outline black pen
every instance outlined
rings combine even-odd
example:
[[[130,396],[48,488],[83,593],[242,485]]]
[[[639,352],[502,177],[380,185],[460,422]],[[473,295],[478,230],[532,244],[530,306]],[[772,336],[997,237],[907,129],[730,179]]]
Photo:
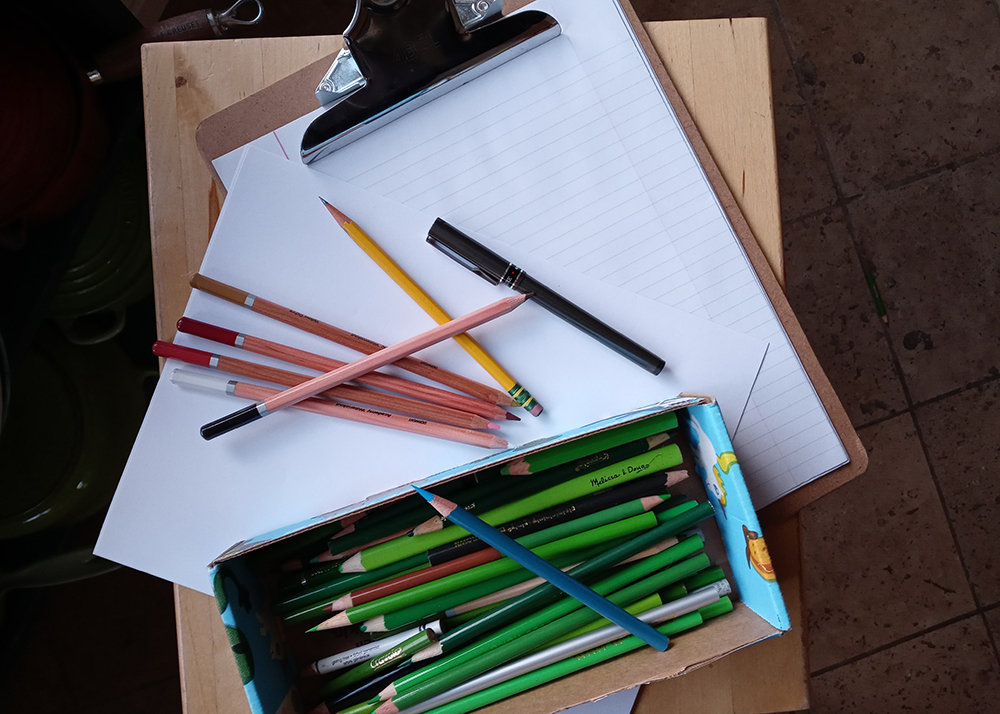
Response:
[[[655,355],[529,276],[519,268],[455,228],[439,217],[429,231],[427,241],[457,262],[494,285],[504,284],[521,293],[532,293],[535,302],[653,374],[658,374],[664,367],[664,361]]]

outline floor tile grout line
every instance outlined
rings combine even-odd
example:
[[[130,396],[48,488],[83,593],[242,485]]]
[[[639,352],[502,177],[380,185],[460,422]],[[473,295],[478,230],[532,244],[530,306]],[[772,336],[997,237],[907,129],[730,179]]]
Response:
[[[919,418],[914,409],[911,415],[916,433],[920,444],[933,482],[937,491],[939,500],[952,537],[958,559],[966,578],[970,593],[977,610],[983,611],[982,606],[970,573],[957,533],[957,529],[949,512],[947,501],[928,448],[926,444]],[[1000,664],[1000,653],[997,649],[996,643],[990,632],[990,643],[999,666]],[[909,395],[907,391],[907,398],[909,401]]]
[[[969,391],[1000,381],[1000,372],[972,382],[944,393],[913,404],[912,409],[919,409],[963,394]],[[869,421],[852,424],[855,430],[861,430],[876,426],[892,419],[911,413],[911,408],[898,409]]]
[[[795,75],[798,93],[804,104],[812,128],[832,182],[836,197],[835,205],[827,210],[838,209],[842,212],[854,252],[858,259],[863,273],[861,277],[865,281],[865,274],[873,271],[868,269],[872,262],[859,248],[859,241],[855,233],[848,209],[848,202],[842,189],[826,139],[817,119],[814,104],[806,94],[804,87],[804,79],[781,8],[781,0],[771,0],[779,30]],[[871,296],[870,303],[872,310],[877,313],[874,296]],[[902,381],[901,370],[896,373]]]
[[[883,329],[891,359],[897,374],[918,441],[941,507],[947,525],[952,538],[952,542],[977,612],[982,610],[982,604],[978,598],[962,548],[957,535],[957,528],[949,512],[947,501],[923,433],[911,392],[905,378],[888,324],[884,324]],[[991,636],[990,641],[999,666],[1000,659],[995,642]],[[853,226],[849,224],[848,229],[853,241]],[[845,214],[845,220],[850,222],[850,216]]]
[[[984,608],[980,607],[942,621],[918,631],[899,638],[893,641],[850,657],[840,662],[820,668],[810,673],[811,678],[819,677],[832,671],[855,663],[880,653],[963,621],[985,616],[988,611],[998,608],[998,603]],[[987,634],[991,634],[987,623]]]
[[[927,179],[948,171],[955,171],[965,166],[985,158],[1000,154],[1000,146],[954,160],[942,165],[881,186],[877,186],[865,191],[847,196],[839,196],[835,202],[828,205],[782,221],[784,227],[794,226],[831,211],[839,207],[843,208],[865,199],[890,193],[907,187],[922,180]]]
[[[950,171],[954,171],[979,160],[993,156],[1000,153],[1000,147],[994,147],[975,154],[955,159],[940,165],[884,185],[852,196],[847,200],[854,201],[864,197],[894,191],[925,179]]]
[[[780,0],[770,0],[775,14],[776,24],[795,76],[797,92],[803,102],[812,129],[821,152],[837,198],[836,205],[841,205],[844,198],[839,179],[835,171],[832,156],[827,145],[825,135],[821,132],[815,114],[813,103],[807,96],[803,86],[804,80],[793,44],[785,22]]]
[[[1000,372],[988,376],[941,394],[913,404],[913,408],[916,409],[931,405],[950,398],[961,395],[968,391],[982,387],[1000,381]]]
[[[859,241],[852,221],[848,204],[838,178],[824,133],[820,129],[813,104],[805,94],[802,75],[780,5],[780,0],[771,0],[779,30],[795,74],[798,92],[803,101],[834,187],[838,207],[842,214],[851,243],[863,273],[874,272],[865,265],[871,266],[871,260],[860,250]],[[948,512],[947,504],[914,410],[914,402],[892,339],[888,323],[884,323],[882,328],[893,365],[928,468],[961,566],[975,606],[981,609],[957,536],[956,528]],[[1000,663],[995,641],[990,632],[990,640],[995,656]],[[875,300],[872,296],[871,309],[875,308]]]
[[[871,260],[861,251],[858,238],[850,215],[849,204],[869,192],[846,198],[840,184],[825,137],[819,126],[812,103],[805,95],[802,75],[780,5],[780,0],[771,0],[776,16],[776,22],[795,74],[798,92],[804,103],[812,127],[834,186],[836,205],[819,211],[816,215],[839,208],[842,213],[851,243],[858,258],[863,272],[875,272],[867,270],[866,263],[871,266]],[[956,552],[977,611],[983,611],[974,587],[958,540],[956,527],[948,511],[947,503],[937,474],[932,462],[915,409],[915,405],[887,324],[883,324],[883,329],[893,366],[902,389],[907,407],[904,413],[909,412],[949,529]],[[957,162],[952,162],[936,169],[911,178],[907,181],[897,182],[884,188],[884,192],[896,189],[943,171],[954,169],[995,153],[1000,149],[994,149]],[[987,625],[987,631],[996,661],[1000,666],[1000,654],[993,634]],[[1000,0],[994,0],[996,7],[1000,12]]]
[[[1000,667],[1000,649],[998,649],[997,638],[986,616],[986,610],[982,614],[983,623],[998,667]]]

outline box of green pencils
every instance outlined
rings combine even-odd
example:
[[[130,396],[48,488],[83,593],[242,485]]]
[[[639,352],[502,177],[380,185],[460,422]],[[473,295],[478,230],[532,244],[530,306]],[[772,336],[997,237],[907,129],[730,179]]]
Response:
[[[710,397],[692,395],[675,398],[497,454],[369,497],[364,503],[339,505],[315,518],[237,543],[209,565],[214,592],[253,714],[312,712],[460,714],[486,706],[500,714],[545,714],[641,684],[677,676],[789,629],[790,625],[755,512],[719,409]],[[655,626],[673,638],[666,652],[658,652],[624,632],[615,634],[595,614],[540,582],[509,559],[492,556],[464,532],[439,520],[410,487],[415,484],[454,501],[631,612],[664,613]]]

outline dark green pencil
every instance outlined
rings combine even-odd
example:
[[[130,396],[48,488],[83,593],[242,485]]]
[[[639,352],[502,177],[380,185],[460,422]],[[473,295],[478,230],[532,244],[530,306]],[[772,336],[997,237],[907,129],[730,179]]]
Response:
[[[678,507],[668,509],[659,514],[663,519],[659,526],[639,536],[617,546],[608,548],[599,555],[572,569],[567,573],[579,580],[586,582],[616,564],[621,562],[666,539],[681,533],[713,515],[714,511],[710,503],[695,504],[691,502]],[[443,653],[451,652],[493,630],[509,624],[563,597],[562,592],[548,582],[523,595],[486,613],[474,620],[459,626],[440,637],[438,645]]]
[[[576,655],[448,703],[430,710],[427,714],[466,714],[480,708],[530,689],[643,647],[645,643],[637,637],[630,636],[601,646],[582,654]],[[733,607],[728,597],[723,597],[718,602],[664,623],[656,628],[663,634],[672,636],[702,625],[705,621],[731,611]],[[380,706],[379,711],[388,714],[394,710],[395,706],[386,706],[384,712]]]
[[[519,622],[514,623],[475,644],[446,658],[431,663],[423,669],[396,681],[380,694],[383,700],[390,698],[399,709],[405,709],[483,672],[524,654],[534,648],[590,622],[600,619],[600,615],[570,598],[564,599]],[[609,594],[606,580],[594,586],[595,591],[605,593],[610,601],[620,606],[626,605],[710,565],[707,555],[701,553],[668,568],[656,572],[640,581]],[[625,577],[623,573],[617,576],[619,580]]]
[[[497,530],[515,539],[572,519],[581,517],[643,497],[664,492],[668,487],[687,477],[687,471],[669,471],[655,474],[586,496],[573,502],[558,505],[498,526]],[[489,547],[486,543],[473,536],[468,536],[428,550],[428,559],[433,566]]]
[[[501,468],[501,473],[515,475],[534,474],[578,459],[585,458],[595,453],[677,428],[678,420],[675,412],[667,412],[551,447],[542,451],[509,462]]]
[[[436,634],[431,630],[424,630],[389,650],[363,663],[346,670],[323,684],[318,692],[321,697],[326,698],[350,688],[360,682],[369,679],[377,673],[393,667],[399,663],[408,659],[415,653],[433,644],[437,639]]]
[[[560,483],[536,494],[510,502],[481,514],[480,519],[491,525],[502,524],[555,505],[577,500],[593,493],[678,465],[683,458],[677,445],[668,445]],[[347,559],[341,567],[344,572],[367,571],[470,535],[463,529],[453,525],[436,532],[410,537],[397,538],[363,550]]]

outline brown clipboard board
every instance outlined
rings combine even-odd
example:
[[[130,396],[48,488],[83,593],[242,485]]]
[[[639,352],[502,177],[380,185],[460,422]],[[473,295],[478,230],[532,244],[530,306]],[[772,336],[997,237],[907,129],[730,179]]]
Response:
[[[768,297],[848,454],[849,461],[835,470],[804,485],[762,509],[760,515],[766,521],[784,519],[864,472],[868,464],[868,455],[839,399],[815,355],[776,277],[683,101],[629,0],[618,0],[697,155]],[[220,191],[225,192],[212,161],[316,109],[315,88],[333,61],[335,53],[319,60],[254,94],[205,119],[196,130],[196,144]],[[508,12],[527,4],[527,0],[507,0],[503,8]]]

